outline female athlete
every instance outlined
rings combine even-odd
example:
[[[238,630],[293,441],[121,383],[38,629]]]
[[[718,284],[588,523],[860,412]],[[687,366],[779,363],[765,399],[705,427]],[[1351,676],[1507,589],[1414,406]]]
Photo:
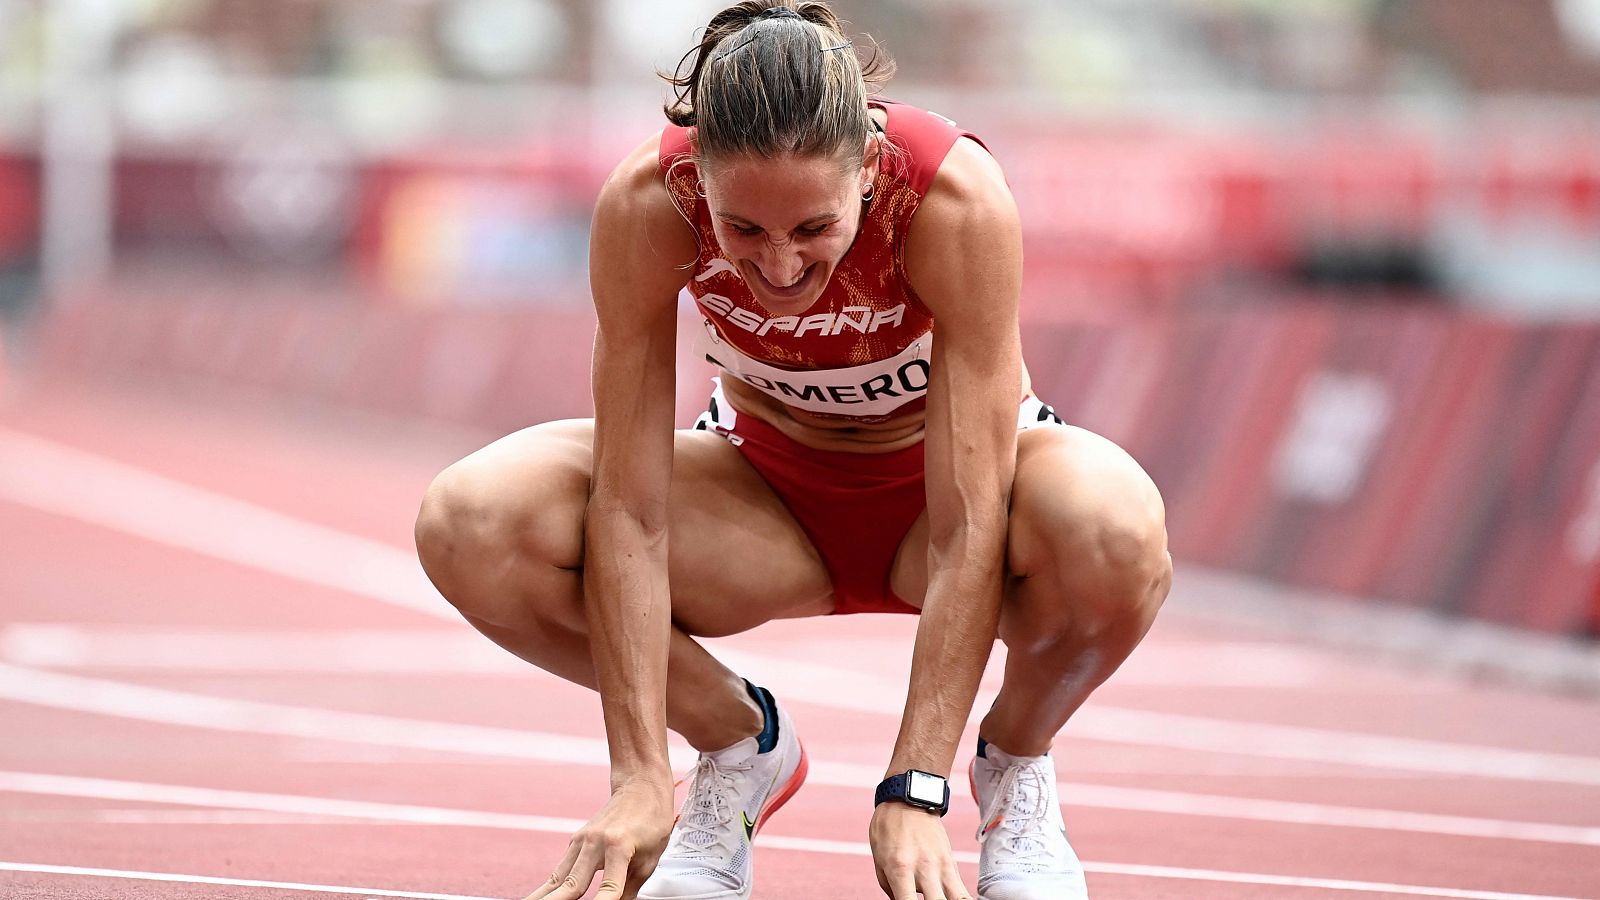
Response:
[[[750,842],[757,828],[802,785],[807,759],[782,703],[720,664],[694,638],[729,635],[774,619],[858,612],[920,612],[907,704],[868,831],[880,886],[894,900],[969,900],[941,822],[956,749],[996,636],[1009,648],[1002,690],[982,721],[969,781],[983,815],[977,893],[984,900],[1055,900],[1087,896],[1082,873],[1063,827],[1050,748],[1059,728],[1143,637],[1167,592],[1171,574],[1160,495],[1138,464],[1108,440],[1063,424],[1030,391],[1017,326],[1022,257],[1018,216],[1000,167],[974,135],[915,107],[868,97],[887,64],[863,66],[826,3],[748,0],[719,12],[680,69],[668,126],[624,159],[602,189],[594,218],[590,273],[598,323],[593,365],[594,420],[551,422],[507,436],[446,469],[430,488],[417,521],[418,552],[431,579],[476,629],[524,660],[599,692],[610,750],[612,794],[531,898],[558,900],[597,898],[749,898],[752,886]],[[695,430],[673,431],[677,295],[687,286],[701,312],[696,350],[720,366],[719,386]],[[701,753],[676,821],[665,735],[671,727]]]

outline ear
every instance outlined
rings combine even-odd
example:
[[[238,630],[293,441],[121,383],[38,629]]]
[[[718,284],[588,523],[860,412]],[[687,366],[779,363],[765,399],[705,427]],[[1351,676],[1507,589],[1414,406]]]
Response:
[[[697,184],[700,186],[701,196],[704,197],[704,180],[705,176],[704,169],[700,163],[700,158],[697,135],[694,129],[690,129],[688,133],[689,155],[685,163],[695,172]]]
[[[882,137],[877,134],[870,134],[866,136],[863,150],[863,181],[861,187],[863,192],[876,181],[880,172],[882,160]]]

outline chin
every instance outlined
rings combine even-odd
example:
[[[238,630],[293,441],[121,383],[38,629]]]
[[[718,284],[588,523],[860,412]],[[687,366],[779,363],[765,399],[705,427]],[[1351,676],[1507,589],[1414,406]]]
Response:
[[[811,265],[804,276],[793,286],[798,290],[794,293],[779,291],[771,287],[755,267],[745,274],[745,280],[756,300],[770,312],[780,315],[793,315],[814,305],[821,296],[831,275],[831,267],[819,262]]]
[[[753,293],[758,302],[770,313],[776,315],[797,315],[814,305],[820,298],[822,290],[814,290],[798,298],[782,300],[765,295],[758,291]]]

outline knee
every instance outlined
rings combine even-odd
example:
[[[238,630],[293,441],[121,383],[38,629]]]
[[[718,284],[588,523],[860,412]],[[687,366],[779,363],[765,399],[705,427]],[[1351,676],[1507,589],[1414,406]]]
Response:
[[[1103,602],[1092,607],[1109,624],[1135,629],[1141,637],[1167,596],[1171,581],[1172,563],[1168,550],[1164,506],[1153,485],[1148,485],[1148,490],[1132,491],[1125,501],[1108,510],[1087,530],[1091,539],[1078,559],[1086,568],[1084,575],[1097,586]]]
[[[500,516],[491,499],[473,477],[469,469],[463,469],[463,463],[455,463],[436,476],[425,493],[414,526],[414,537],[419,559],[430,578],[444,590],[463,558],[481,556],[500,535],[496,521]]]
[[[1080,539],[1067,542],[1059,562],[1060,570],[1050,581],[1062,587],[1054,593],[1053,628],[1038,629],[1052,643],[1107,645],[1131,649],[1148,630],[1165,599],[1171,584],[1172,563],[1167,551],[1164,527],[1120,513],[1083,528]]]
[[[1009,564],[1030,623],[1027,630],[1043,648],[1064,645],[1134,645],[1144,636],[1167,595],[1172,577],[1172,561],[1168,552],[1164,505],[1156,486],[1130,456],[1103,439],[1095,438],[1086,449],[1080,444],[1070,454],[1057,451],[1051,459],[1036,459],[1031,483],[1019,482],[1014,493]]]
[[[544,596],[529,580],[579,569],[582,563],[582,521],[587,500],[588,473],[557,459],[539,460],[510,469],[474,454],[442,471],[429,486],[419,509],[414,530],[417,553],[425,572],[444,596],[465,614],[493,622],[505,618],[498,606],[517,601],[524,614],[526,595]]]

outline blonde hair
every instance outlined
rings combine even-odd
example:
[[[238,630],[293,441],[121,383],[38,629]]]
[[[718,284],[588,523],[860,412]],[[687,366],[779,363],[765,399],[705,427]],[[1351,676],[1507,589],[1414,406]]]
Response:
[[[837,16],[827,3],[780,0],[746,0],[728,7],[712,18],[701,41],[682,58],[675,74],[662,76],[675,86],[675,99],[664,110],[672,123],[697,129],[697,160],[702,163],[745,153],[770,158],[786,155],[841,156],[852,166],[860,166],[866,138],[872,129],[867,104],[869,89],[889,79],[895,63],[873,44],[871,57],[863,65]]]

